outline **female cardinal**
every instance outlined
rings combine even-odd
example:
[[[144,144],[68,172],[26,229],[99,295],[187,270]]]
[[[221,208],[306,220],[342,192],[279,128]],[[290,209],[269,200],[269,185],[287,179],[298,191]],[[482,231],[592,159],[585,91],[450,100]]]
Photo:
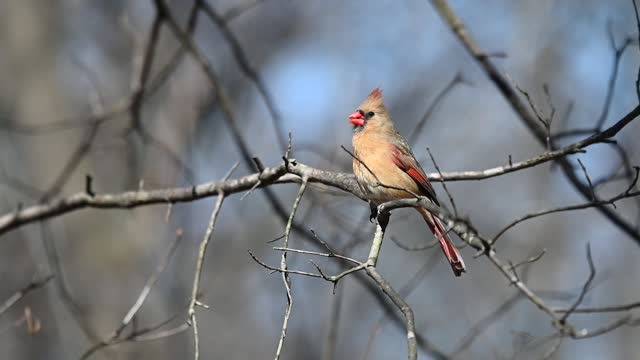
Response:
[[[353,168],[358,184],[372,204],[376,206],[387,201],[403,198],[411,198],[416,195],[425,196],[433,203],[439,205],[436,195],[424,172],[416,160],[406,140],[396,129],[390,115],[385,108],[381,89],[375,88],[355,112],[349,116],[350,123],[354,125],[353,145],[355,156],[353,162]],[[456,276],[466,271],[464,263],[460,254],[448,236],[441,221],[424,208],[416,207],[417,211],[421,214],[436,237]]]

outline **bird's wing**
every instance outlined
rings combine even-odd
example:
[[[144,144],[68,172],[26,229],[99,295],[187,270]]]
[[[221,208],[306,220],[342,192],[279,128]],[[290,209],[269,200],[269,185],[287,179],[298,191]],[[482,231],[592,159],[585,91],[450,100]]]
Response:
[[[437,205],[440,205],[434,190],[427,178],[423,170],[416,160],[410,149],[406,143],[400,143],[391,145],[392,160],[394,164],[412,178],[420,187],[423,191],[423,195],[427,196],[431,200]]]

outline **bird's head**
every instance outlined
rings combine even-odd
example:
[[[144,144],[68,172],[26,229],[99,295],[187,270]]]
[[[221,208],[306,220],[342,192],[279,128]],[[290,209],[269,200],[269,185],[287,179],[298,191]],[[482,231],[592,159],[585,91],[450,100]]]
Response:
[[[353,125],[355,130],[361,129],[368,124],[372,122],[385,121],[387,118],[387,113],[383,103],[382,90],[379,88],[375,88],[369,95],[358,108],[358,109],[349,116],[349,122]]]

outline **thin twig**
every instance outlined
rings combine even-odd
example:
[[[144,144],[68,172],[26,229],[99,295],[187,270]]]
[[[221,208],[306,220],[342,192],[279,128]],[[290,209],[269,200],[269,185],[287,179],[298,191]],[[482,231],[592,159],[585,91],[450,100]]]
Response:
[[[282,353],[284,343],[287,333],[289,321],[293,304],[293,299],[291,287],[291,279],[289,276],[287,264],[287,252],[283,251],[281,258],[280,269],[282,272],[282,277],[286,292],[287,305],[283,321],[281,334],[275,354],[275,360],[279,359]],[[297,210],[308,184],[308,179],[303,177],[303,180],[293,204],[291,212],[285,230],[285,237],[283,243],[283,248],[288,248],[292,226]]]
[[[589,186],[591,193],[591,200],[593,201],[597,201],[598,199],[596,195],[594,187],[590,177],[586,168],[580,159],[578,157],[577,161],[579,164],[585,176],[585,178]]]
[[[516,85],[516,89],[524,96],[531,109],[539,122],[543,125],[545,132],[545,139],[547,151],[552,151],[551,140],[551,129],[550,131],[551,123],[551,119],[545,119],[538,110],[535,105],[529,93]]]
[[[394,209],[404,207],[423,207],[442,220],[448,226],[463,240],[475,248],[482,250],[482,254],[509,280],[510,284],[514,286],[535,305],[552,319],[552,325],[564,334],[573,337],[582,336],[571,325],[561,320],[549,305],[537,294],[528,287],[517,274],[514,269],[512,263],[506,262],[498,257],[489,240],[481,235],[467,222],[455,218],[444,209],[431,203],[428,198],[422,198],[420,199],[407,199],[395,200],[382,204],[378,208],[379,214],[384,214]]]
[[[364,269],[367,273],[380,288],[387,297],[395,304],[405,317],[407,332],[408,360],[417,360],[417,346],[415,328],[415,320],[413,311],[407,303],[379,273],[374,266],[368,266]]]
[[[596,123],[595,128],[600,131],[607,119],[613,99],[620,61],[628,46],[632,43],[632,39],[629,37],[626,38],[621,46],[617,47],[612,29],[612,21],[607,21],[607,32],[610,44],[614,54],[612,67],[607,86],[607,89],[601,113]]]
[[[390,236],[390,239],[400,248],[406,251],[411,251],[409,252],[417,251],[421,251],[429,249],[434,247],[438,245],[439,243],[439,238],[437,238],[423,245],[413,246],[407,246],[407,245],[403,243],[394,236]]]
[[[80,360],[85,360],[94,355],[97,351],[120,344],[130,342],[136,342],[151,341],[166,338],[180,333],[188,329],[189,326],[186,322],[174,327],[164,330],[158,330],[178,318],[182,316],[182,312],[173,316],[154,325],[140,329],[136,329],[128,335],[121,337],[112,339],[110,342],[100,343],[96,344],[87,350],[81,355]]]
[[[165,18],[168,25],[173,33],[181,43],[184,48],[190,53],[193,59],[199,66],[212,87],[218,101],[223,118],[231,133],[232,140],[237,147],[244,162],[248,164],[252,162],[253,157],[246,141],[242,136],[239,123],[232,108],[231,100],[222,86],[217,73],[197,46],[192,38],[180,28],[178,22],[169,9],[165,0],[154,0],[154,4],[157,9],[165,14]],[[287,212],[274,193],[269,187],[265,187],[263,192],[274,213],[275,213],[281,222],[286,223],[287,216]],[[299,168],[295,161],[285,161],[284,171],[291,172],[295,168]],[[302,227],[298,224],[294,222],[293,226],[296,231]],[[305,232],[303,233],[306,239],[310,241],[311,237]]]
[[[447,195],[450,202],[452,206],[455,217],[458,217],[458,211],[454,200],[453,197],[447,187],[446,182],[442,181],[442,186],[444,190]],[[437,171],[439,176],[442,178],[442,173],[429,147],[426,148],[426,149],[436,170]]]
[[[154,60],[156,48],[158,44],[160,32],[165,18],[165,12],[156,7],[156,11],[142,55],[139,68],[135,70],[131,85],[132,100],[131,105],[130,112],[132,120],[132,127],[135,129],[139,128],[141,123],[141,112],[142,100],[145,98],[146,84],[149,77]]]
[[[369,168],[367,164],[356,155],[350,151],[345,147],[341,144],[341,148],[351,156],[355,160],[360,164],[364,166],[367,171],[375,178],[376,182],[373,186],[380,186],[386,188],[405,192],[415,197],[419,197],[419,195],[407,189],[386,184],[380,181],[377,175]]]
[[[589,268],[589,274],[577,299],[576,300],[560,319],[563,324],[573,312],[577,308],[580,306],[585,297],[587,292],[590,290],[592,282],[595,277],[596,273],[595,266],[593,262],[590,243],[587,243],[586,248],[586,255]]]
[[[143,288],[133,306],[129,310],[123,319],[120,328],[114,332],[115,337],[118,337],[124,329],[131,321],[138,312],[144,303],[148,295],[153,287],[157,282],[169,263],[183,238],[183,232],[181,228],[176,231],[176,236],[169,250],[163,259],[157,266],[155,270],[147,280]]]
[[[81,357],[82,360],[88,358],[100,350],[123,340],[122,336],[123,332],[127,327],[134,320],[136,315],[142,307],[152,288],[153,288],[168,265],[180,243],[183,238],[183,233],[181,228],[176,231],[176,236],[164,258],[158,264],[154,272],[150,275],[137,298],[132,306],[126,314],[117,329],[107,338],[95,344],[85,351]],[[129,335],[124,338],[129,339],[133,335]],[[140,333],[135,331],[132,333]]]
[[[51,186],[42,195],[40,199],[41,203],[47,201],[58,194],[67,183],[84,158],[89,152],[98,134],[98,131],[103,121],[94,121],[87,132],[82,142],[76,149],[62,168],[61,172],[55,179]],[[83,62],[79,61],[77,63],[86,75],[89,80],[91,90],[90,94],[92,94],[96,101],[91,101],[91,109],[94,116],[104,111],[104,106],[103,99],[99,91],[97,77]]]
[[[640,307],[640,301],[626,304],[610,306],[596,307],[578,307],[573,309],[571,313],[600,313],[617,312],[621,312],[633,310]],[[564,308],[555,308],[554,311],[558,313],[565,313],[570,311],[572,309]]]
[[[555,338],[555,343],[549,349],[540,359],[541,360],[546,360],[551,359],[554,355],[559,349],[562,344],[564,337],[561,336],[556,339]]]
[[[201,306],[206,308],[207,306],[198,300],[198,296],[200,289],[200,281],[207,249],[209,241],[211,240],[215,227],[216,221],[220,212],[225,195],[222,191],[218,197],[203,239],[201,243],[196,264],[196,269],[193,284],[190,303],[188,310],[188,316],[190,325],[192,326],[194,338],[194,359],[198,360],[200,355],[199,348],[199,338],[197,321],[196,316],[196,306]]]
[[[189,322],[193,329],[194,339],[194,359],[199,360],[199,338],[197,321],[196,316],[196,307],[201,306],[207,309],[207,305],[199,301],[198,296],[200,289],[201,276],[208,245],[212,237],[215,230],[215,225],[225,197],[225,193],[220,190],[216,203],[213,210],[203,239],[200,245],[196,266],[190,302],[187,312],[188,314]],[[238,166],[238,162],[237,161],[225,175],[222,180],[223,182],[227,180]]]
[[[592,208],[615,203],[620,200],[637,196],[640,196],[640,191],[629,192],[625,191],[618,195],[606,200],[591,201],[580,204],[560,207],[528,214],[521,217],[511,222],[496,234],[491,242],[493,244],[507,231],[522,222],[534,218],[554,213],[572,211]]]
[[[450,356],[452,359],[457,358],[470,347],[478,336],[488,329],[488,327],[496,322],[496,321],[507,313],[523,298],[521,293],[517,292],[493,311],[489,313],[469,328],[463,337],[462,337],[457,346],[452,352]]]
[[[221,15],[205,0],[196,0],[196,3],[220,30],[222,35],[230,47],[236,62],[239,66],[242,72],[253,82],[264,101],[271,118],[276,135],[276,139],[282,151],[285,151],[287,145],[284,136],[285,133],[282,127],[283,120],[281,115],[277,108],[275,101],[272,95],[267,89],[266,83],[260,74],[251,64],[238,39],[233,33],[228,25],[227,20]]]
[[[422,132],[422,130],[427,121],[431,116],[437,107],[452,90],[459,84],[465,84],[469,85],[470,83],[466,80],[459,71],[446,86],[438,93],[434,99],[427,108],[421,119],[415,126],[411,132],[409,132],[409,136],[408,141],[410,144],[414,144],[418,137]]]
[[[45,276],[43,279],[33,281],[15,293],[6,300],[0,305],[0,316],[21,299],[28,294],[33,291],[45,286],[48,282],[54,278],[53,274]]]
[[[397,292],[404,298],[406,298],[412,294],[418,287],[423,280],[435,269],[438,262],[434,260],[441,254],[433,251],[418,271],[417,270]],[[388,318],[390,314],[390,310],[385,310],[382,315],[375,324],[370,332],[366,350],[361,360],[367,360],[373,349],[374,341]]]
[[[100,342],[101,338],[97,331],[89,321],[86,310],[82,308],[74,297],[67,280],[56,244],[55,239],[52,234],[49,224],[44,221],[39,223],[40,236],[49,266],[55,276],[54,283],[61,301],[64,307],[72,319],[90,342],[95,343]]]
[[[310,255],[325,257],[329,258],[333,257],[351,262],[357,265],[361,265],[358,261],[349,257],[338,254],[333,253],[332,251],[328,253],[322,253],[313,251],[294,249],[290,248],[278,247],[274,247],[273,250],[285,252],[291,252]]]
[[[486,55],[469,35],[464,24],[449,5],[447,0],[430,0],[436,10],[468,52],[474,59],[508,102],[519,117],[532,133],[540,144],[546,146],[548,134],[544,127],[540,126],[536,117],[532,114],[504,74],[495,66],[490,57]],[[640,244],[640,234],[633,225],[628,222],[610,208],[599,204],[597,209],[638,244]],[[602,141],[614,136],[620,129],[640,115],[640,103],[609,129],[587,138],[592,140],[598,138]],[[559,157],[558,161],[565,175],[576,189],[586,198],[590,198],[590,192],[588,187],[580,181],[570,163],[565,159]],[[640,67],[636,84],[639,102],[640,100]],[[634,0],[634,7],[638,26],[640,30],[640,17],[637,12],[637,8]]]
[[[479,180],[491,178],[529,168],[573,154],[584,152],[584,146],[577,146],[580,144],[576,143],[557,150],[546,152],[523,161],[514,163],[510,160],[508,165],[491,168],[485,170],[473,171],[447,172],[441,176],[438,174],[428,174],[429,181],[451,181],[474,180]]]

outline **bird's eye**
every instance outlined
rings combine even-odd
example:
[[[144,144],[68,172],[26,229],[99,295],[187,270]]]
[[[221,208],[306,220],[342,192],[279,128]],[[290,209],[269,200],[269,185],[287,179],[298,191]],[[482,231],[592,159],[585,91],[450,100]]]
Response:
[[[368,112],[367,115],[368,118],[370,118],[374,116],[375,115],[374,112]]]

